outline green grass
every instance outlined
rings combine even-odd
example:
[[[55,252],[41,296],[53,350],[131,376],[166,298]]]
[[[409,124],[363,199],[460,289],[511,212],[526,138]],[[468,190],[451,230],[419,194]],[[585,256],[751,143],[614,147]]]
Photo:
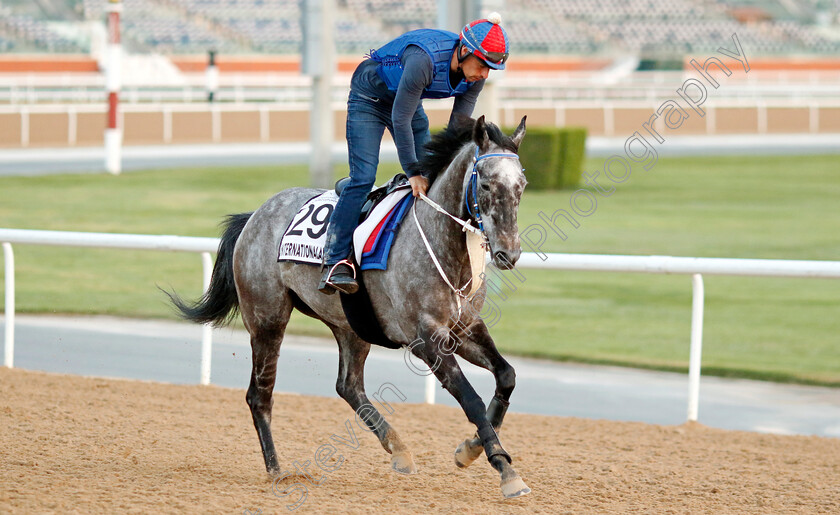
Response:
[[[550,231],[545,251],[585,253],[825,260],[840,260],[839,171],[837,156],[662,159],[650,172],[639,169],[609,197],[598,196],[598,208],[588,217],[578,217],[579,228],[561,225],[566,241]],[[521,270],[526,280],[504,300],[494,297],[502,317],[491,331],[503,352],[557,359],[673,370],[686,370],[691,312],[691,278],[675,276]],[[0,226],[16,228],[217,236],[217,224],[225,214],[253,210],[276,191],[309,182],[304,167],[262,167],[242,169],[201,169],[134,172],[122,176],[76,175],[0,178]],[[840,386],[840,280],[705,277],[706,301],[703,360],[703,373]],[[81,249],[16,245],[18,312],[101,313],[142,317],[173,317],[157,285],[174,288],[188,298],[200,293],[200,259],[192,254]],[[569,210],[570,192],[526,192],[520,212],[520,229],[539,221],[538,212],[550,214],[559,209]],[[317,322],[300,315],[290,325],[290,332],[325,335],[330,334]],[[602,161],[589,159],[585,170],[601,170]],[[380,178],[397,172],[395,165],[382,166]]]

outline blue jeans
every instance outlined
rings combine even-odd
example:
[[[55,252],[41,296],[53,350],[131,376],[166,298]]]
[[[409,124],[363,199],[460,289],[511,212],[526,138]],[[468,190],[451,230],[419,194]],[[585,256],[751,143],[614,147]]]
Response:
[[[358,225],[361,209],[375,182],[381,142],[386,127],[393,137],[394,132],[391,117],[391,103],[357,93],[351,89],[348,102],[346,132],[349,154],[349,169],[350,182],[344,189],[331,216],[325,247],[325,264],[330,266],[350,256],[353,231]],[[424,146],[430,139],[428,119],[421,104],[413,116],[412,125],[416,155],[420,158],[425,152]]]

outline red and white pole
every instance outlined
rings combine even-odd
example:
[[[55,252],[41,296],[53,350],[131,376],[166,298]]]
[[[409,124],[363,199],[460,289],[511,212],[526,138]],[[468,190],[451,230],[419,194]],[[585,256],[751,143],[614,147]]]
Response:
[[[106,9],[108,20],[108,39],[106,69],[106,87],[108,94],[108,114],[107,127],[105,131],[105,163],[107,171],[113,174],[119,174],[121,170],[121,157],[122,129],[118,127],[118,95],[121,85],[121,57],[120,28],[120,14],[122,10],[121,0],[109,0]]]

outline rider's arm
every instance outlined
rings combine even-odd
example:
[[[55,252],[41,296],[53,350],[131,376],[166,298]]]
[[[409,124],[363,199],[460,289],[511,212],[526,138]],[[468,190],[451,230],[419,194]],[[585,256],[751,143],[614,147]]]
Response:
[[[433,67],[431,59],[423,50],[417,47],[409,46],[402,56],[403,66],[403,72],[394,101],[392,111],[392,119],[394,130],[394,138],[401,166],[408,176],[416,175],[412,166],[417,161],[413,131],[411,125],[412,120],[420,104],[423,90],[430,85],[433,79]]]
[[[462,95],[455,98],[449,122],[451,124],[457,116],[461,115],[471,117],[479,94],[483,88],[485,80],[480,80],[471,85],[471,87]]]

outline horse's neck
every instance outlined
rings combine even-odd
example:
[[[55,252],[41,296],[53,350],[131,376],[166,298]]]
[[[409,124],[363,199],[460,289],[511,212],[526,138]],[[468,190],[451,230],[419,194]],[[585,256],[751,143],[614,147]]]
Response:
[[[452,161],[447,169],[440,173],[428,193],[429,198],[433,200],[451,214],[462,219],[466,215],[464,207],[464,184],[467,168],[471,163],[474,150],[472,145],[465,145]]]
[[[469,259],[466,251],[465,234],[455,221],[427,206],[418,213],[418,218],[428,238],[429,242],[441,263],[445,269],[469,267]],[[464,181],[467,168],[471,163],[473,149],[472,145],[466,145],[458,154],[447,169],[438,176],[429,190],[428,197],[452,215],[465,220],[466,216],[464,205]]]

